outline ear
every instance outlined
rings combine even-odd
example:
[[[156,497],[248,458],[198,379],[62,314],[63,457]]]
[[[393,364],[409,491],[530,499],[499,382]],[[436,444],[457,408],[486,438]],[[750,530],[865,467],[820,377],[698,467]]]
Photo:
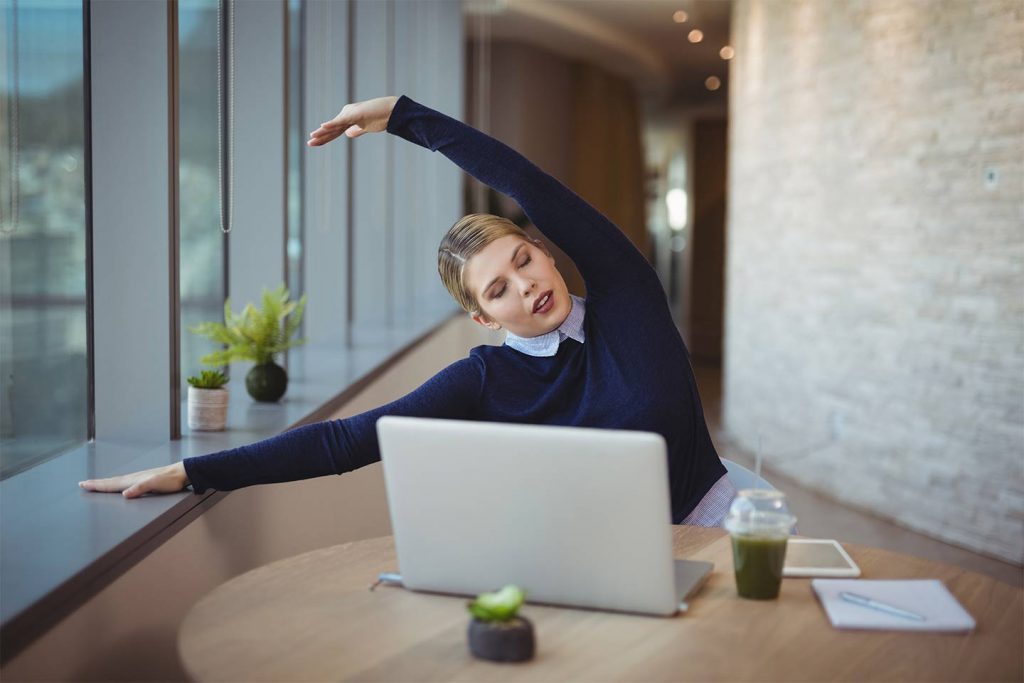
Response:
[[[546,255],[550,257],[552,256],[550,252],[545,244],[542,240],[535,238],[530,238],[530,242],[535,246],[543,251]]]
[[[479,313],[477,314],[470,314],[470,318],[475,322],[480,325],[496,331],[501,329],[501,325],[487,317],[484,313]]]
[[[540,249],[549,259],[554,265],[555,259],[547,247],[544,242],[539,239],[531,238],[530,241],[533,245]]]

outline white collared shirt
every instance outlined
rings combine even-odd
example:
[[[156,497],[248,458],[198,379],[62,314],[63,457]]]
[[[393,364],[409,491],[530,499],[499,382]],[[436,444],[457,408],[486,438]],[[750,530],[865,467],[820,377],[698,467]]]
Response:
[[[527,355],[539,357],[548,357],[553,356],[557,353],[560,343],[569,337],[582,344],[585,340],[584,324],[585,310],[585,302],[583,298],[570,294],[572,305],[570,312],[561,325],[556,329],[545,334],[534,337],[521,337],[508,331],[504,344]]]

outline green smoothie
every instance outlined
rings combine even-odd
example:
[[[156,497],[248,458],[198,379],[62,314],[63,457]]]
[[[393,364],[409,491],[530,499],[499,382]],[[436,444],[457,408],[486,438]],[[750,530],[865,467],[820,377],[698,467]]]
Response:
[[[732,542],[737,590],[741,597],[756,599],[774,599],[778,596],[782,578],[787,542],[787,537],[771,537],[740,535],[732,535]]]

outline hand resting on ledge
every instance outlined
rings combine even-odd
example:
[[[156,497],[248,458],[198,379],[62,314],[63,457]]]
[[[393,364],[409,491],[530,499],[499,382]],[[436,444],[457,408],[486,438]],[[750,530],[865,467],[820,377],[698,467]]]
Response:
[[[136,498],[148,493],[173,493],[183,490],[190,483],[185,471],[183,463],[179,462],[170,465],[103,479],[96,479],[79,482],[79,486],[87,491],[106,492],[121,492],[125,498]]]

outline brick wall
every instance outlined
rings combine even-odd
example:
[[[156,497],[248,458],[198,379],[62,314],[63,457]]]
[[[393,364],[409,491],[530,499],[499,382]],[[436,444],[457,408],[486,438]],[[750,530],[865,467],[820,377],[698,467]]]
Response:
[[[830,2],[736,0],[732,25],[736,56],[731,67],[729,189],[723,421],[731,437],[752,451],[762,437],[767,464],[829,495],[957,545],[1019,563],[1024,562],[1024,4],[1018,0]]]

